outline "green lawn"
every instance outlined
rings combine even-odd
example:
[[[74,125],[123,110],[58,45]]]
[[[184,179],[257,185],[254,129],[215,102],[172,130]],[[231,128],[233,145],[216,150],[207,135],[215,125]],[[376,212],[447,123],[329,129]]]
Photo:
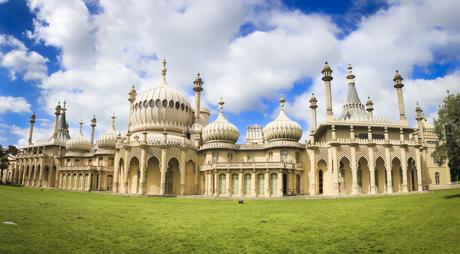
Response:
[[[186,252],[203,253],[265,253],[269,252],[286,253],[343,252],[347,253],[366,252],[411,253],[460,253],[460,189],[439,191],[432,193],[402,196],[311,200],[296,199],[276,200],[247,200],[243,206],[235,200],[219,200],[115,196],[92,193],[79,193],[4,186],[0,186],[0,253],[182,253]],[[4,225],[2,221],[14,221],[18,225]]]

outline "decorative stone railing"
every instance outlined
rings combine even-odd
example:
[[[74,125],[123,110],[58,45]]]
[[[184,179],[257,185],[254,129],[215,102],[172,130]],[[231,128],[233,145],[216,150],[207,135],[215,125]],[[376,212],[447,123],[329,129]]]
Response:
[[[216,170],[237,169],[287,169],[302,170],[304,169],[304,165],[300,163],[273,162],[215,162],[217,163],[207,164],[201,166],[201,170],[211,170],[218,169]]]
[[[98,168],[97,166],[87,165],[76,165],[74,166],[63,166],[58,169],[61,171],[85,171],[98,170]]]
[[[415,141],[411,140],[403,140],[405,141],[397,140],[390,140],[387,142],[383,139],[374,139],[370,140],[366,139],[361,139],[355,138],[357,139],[352,140],[349,138],[337,138],[336,141],[331,141],[327,142],[323,141],[315,142],[314,146],[321,147],[328,147],[330,143],[349,144],[357,143],[358,144],[369,144],[371,143],[379,145],[389,144],[394,145],[414,145],[418,144]],[[310,147],[313,144],[309,144]]]

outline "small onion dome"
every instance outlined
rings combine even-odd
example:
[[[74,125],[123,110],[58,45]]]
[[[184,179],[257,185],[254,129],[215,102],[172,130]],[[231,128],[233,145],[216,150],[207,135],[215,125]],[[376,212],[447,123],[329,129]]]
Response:
[[[373,103],[371,99],[370,98],[369,96],[368,99],[366,103],[367,109],[365,110],[370,111],[374,110],[373,109]]]
[[[80,125],[80,130],[78,135],[77,136],[66,141],[66,151],[83,152],[88,152],[91,150],[92,146],[90,140],[84,137],[82,131],[83,126],[83,122],[81,120]]]
[[[395,83],[394,87],[396,88],[400,88],[404,87],[404,84],[402,82],[403,78],[399,72],[397,69],[393,80]]]
[[[301,127],[298,123],[293,121],[289,119],[285,113],[284,106],[285,100],[283,96],[280,99],[280,110],[279,114],[275,120],[267,124],[264,129],[264,134],[265,140],[269,142],[272,141],[281,140],[298,141],[302,135],[302,131]]]
[[[239,131],[237,127],[226,119],[223,114],[223,108],[224,102],[222,98],[219,103],[220,111],[216,120],[203,128],[203,139],[204,143],[217,142],[236,143],[239,137]]]
[[[115,119],[116,119],[115,115],[112,115],[112,125],[107,132],[100,137],[97,142],[98,148],[103,149],[112,150],[115,148],[117,140],[117,135],[115,127]]]

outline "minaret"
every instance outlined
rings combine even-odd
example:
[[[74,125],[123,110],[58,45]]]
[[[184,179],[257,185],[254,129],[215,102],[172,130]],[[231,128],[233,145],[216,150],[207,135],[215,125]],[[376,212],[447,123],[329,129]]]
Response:
[[[34,112],[33,113],[30,118],[30,124],[29,133],[28,144],[30,145],[34,144],[32,142],[33,130],[36,119],[36,116]]]
[[[136,98],[137,94],[136,90],[134,85],[133,85],[129,93],[129,97],[128,100],[130,103],[129,115],[128,124],[128,132],[130,132],[131,128],[131,121],[133,108],[133,104]]]
[[[332,74],[332,70],[328,64],[326,61],[322,71],[323,76],[322,79],[325,83],[326,97],[326,113],[327,121],[333,121],[334,119],[333,114],[332,103],[331,86],[331,82],[333,78],[331,75]]]
[[[164,58],[163,62],[162,60],[162,65],[163,65],[161,74],[163,78],[161,82],[159,83],[162,85],[167,85],[166,78],[167,70],[166,66],[167,62],[166,63],[166,58]]]
[[[417,101],[416,108],[416,119],[418,126],[419,138],[423,139],[422,140],[422,143],[424,140],[424,127],[423,120],[425,119],[423,111],[418,102]]]
[[[201,110],[200,106],[201,92],[203,91],[202,84],[203,86],[203,82],[200,76],[200,73],[197,73],[197,76],[194,82],[193,81],[194,86],[193,90],[195,93],[195,123],[199,123],[200,117],[200,110]]]
[[[403,89],[404,85],[402,82],[403,79],[398,70],[396,70],[396,73],[393,80],[395,83],[394,88],[396,88],[397,92],[398,102],[400,117],[400,123],[403,125],[407,126],[408,124],[408,122],[406,118],[405,111],[404,101],[402,87]]]
[[[95,129],[97,121],[95,117],[95,115],[93,115],[93,117],[91,121],[91,144],[94,145],[94,139]]]
[[[366,108],[367,106],[366,111],[368,112],[369,116],[369,120],[372,120],[373,118],[373,111],[374,109],[372,100],[371,100],[369,96],[368,99],[366,103]]]
[[[318,106],[317,105],[317,100],[313,93],[312,92],[312,96],[310,100],[309,99],[310,105],[312,116],[312,122],[311,131],[312,133],[316,131],[317,127],[317,119],[316,110]]]
[[[58,129],[59,115],[60,117],[61,109],[60,102],[58,102],[58,104],[55,109],[55,125],[53,134],[53,138],[56,138],[57,137]]]

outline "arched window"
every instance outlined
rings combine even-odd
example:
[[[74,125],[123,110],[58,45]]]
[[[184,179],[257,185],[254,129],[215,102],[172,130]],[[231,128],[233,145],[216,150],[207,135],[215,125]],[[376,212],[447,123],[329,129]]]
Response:
[[[300,163],[300,154],[298,151],[295,153],[296,163]]]
[[[216,151],[212,153],[212,163],[217,163],[218,161],[219,153]]]
[[[435,181],[436,185],[439,185],[440,183],[440,174],[441,173],[437,172],[435,174]]]
[[[268,152],[267,157],[267,161],[269,161],[269,162],[273,160],[273,152]]]
[[[288,155],[288,151],[286,150],[281,150],[280,155],[282,163],[283,162],[287,162]]]
[[[228,158],[228,162],[232,162],[233,160],[233,153],[230,152],[227,154]]]

